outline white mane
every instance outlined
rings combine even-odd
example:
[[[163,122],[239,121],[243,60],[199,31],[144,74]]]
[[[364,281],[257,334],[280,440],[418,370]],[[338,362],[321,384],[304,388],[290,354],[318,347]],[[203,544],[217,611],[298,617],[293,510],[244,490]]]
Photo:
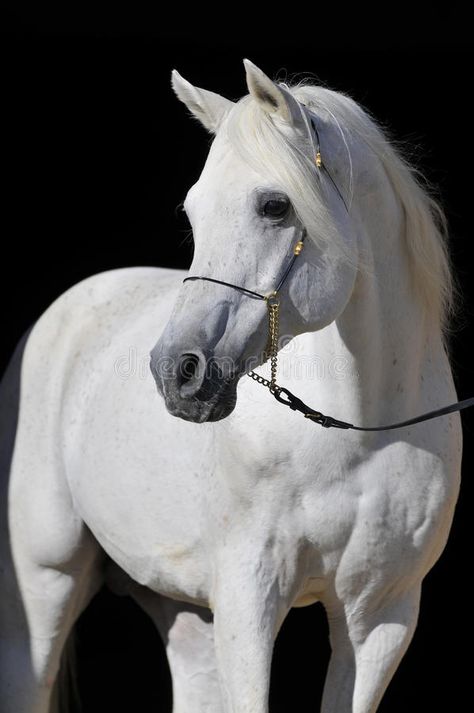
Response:
[[[430,321],[445,329],[453,310],[454,290],[447,244],[446,220],[442,209],[426,190],[425,183],[419,173],[402,158],[373,119],[352,99],[342,94],[321,87],[302,84],[292,88],[285,85],[298,100],[316,113],[322,110],[330,115],[338,129],[347,157],[349,178],[348,203],[352,195],[352,159],[349,146],[354,139],[364,143],[380,161],[405,214],[405,244],[409,259],[415,289]],[[313,161],[291,142],[253,98],[248,96],[239,101],[230,114],[225,126],[233,145],[248,163],[264,174],[272,177],[284,186],[300,219],[316,242],[328,239],[349,261],[355,259],[345,249],[320,190]]]

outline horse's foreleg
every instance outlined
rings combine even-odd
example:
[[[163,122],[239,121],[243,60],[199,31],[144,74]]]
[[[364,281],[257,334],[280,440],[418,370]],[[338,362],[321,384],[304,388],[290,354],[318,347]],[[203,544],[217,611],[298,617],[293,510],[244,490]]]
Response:
[[[1,601],[0,608],[5,616],[0,637],[0,696],[2,713],[49,713],[64,645],[75,621],[100,586],[102,579],[101,570],[102,552],[97,543],[72,506],[66,484],[57,469],[44,470],[27,463],[31,450],[21,449],[13,469],[10,489],[9,538],[10,546],[7,596]]]
[[[173,600],[154,593],[146,588],[136,585],[131,587],[129,593],[149,615],[158,629],[166,648],[172,678],[173,698],[173,713],[223,713],[223,705],[217,670],[214,642],[213,619],[210,610],[187,603]]]
[[[327,676],[323,698],[321,713],[374,713],[411,640],[418,617],[420,593],[420,586],[391,597],[389,601],[380,601],[376,604],[369,600],[346,603],[340,610],[329,610],[329,614],[332,654]]]
[[[226,553],[217,564],[215,585],[213,593],[214,633],[218,668],[226,713],[267,713],[271,663],[274,642],[279,627],[287,611],[287,606],[280,595],[278,577],[274,569],[274,563],[268,562],[265,553],[244,553],[233,550]]]
[[[49,713],[63,648],[73,623],[100,584],[101,576],[99,564],[102,554],[97,543],[75,510],[65,474],[63,444],[67,430],[61,422],[65,374],[67,370],[68,340],[64,319],[61,315],[58,322],[41,320],[20,344],[2,382],[0,397],[0,508],[5,511],[0,520],[0,706],[2,713]]]
[[[27,555],[17,558],[17,574],[19,578],[19,589],[17,593],[11,592],[10,607],[10,620],[0,636],[0,687],[1,707],[2,713],[49,713],[64,645],[76,618],[85,607],[95,591],[94,583],[98,581],[93,571],[95,567],[94,554],[89,557],[84,542],[84,558],[75,562],[77,568],[62,571],[27,559]]]

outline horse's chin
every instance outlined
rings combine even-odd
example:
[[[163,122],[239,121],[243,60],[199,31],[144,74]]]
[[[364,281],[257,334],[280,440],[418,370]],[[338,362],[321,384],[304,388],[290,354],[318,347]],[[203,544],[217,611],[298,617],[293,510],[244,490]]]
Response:
[[[169,413],[174,416],[184,420],[196,423],[215,422],[224,419],[231,414],[235,407],[237,398],[236,385],[233,384],[207,401],[200,401],[196,399],[187,401],[181,400],[177,403],[172,403],[166,402],[166,406]]]
[[[212,407],[206,420],[208,422],[213,422],[225,419],[231,414],[235,407],[236,403],[236,392],[234,391],[232,395],[232,399],[217,403],[214,407]]]

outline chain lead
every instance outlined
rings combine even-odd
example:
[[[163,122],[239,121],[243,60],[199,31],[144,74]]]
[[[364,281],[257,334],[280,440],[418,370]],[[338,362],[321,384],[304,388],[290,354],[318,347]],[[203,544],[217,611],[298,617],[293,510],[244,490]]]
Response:
[[[279,320],[279,301],[275,296],[267,300],[269,313],[269,335],[270,347],[269,351],[270,357],[271,377],[270,381],[271,385],[269,388],[272,393],[278,388],[276,382],[277,375],[278,357]]]
[[[272,394],[278,393],[280,389],[276,382],[277,375],[278,359],[279,320],[279,313],[280,303],[276,291],[266,298],[268,310],[268,318],[269,330],[268,339],[264,354],[265,361],[270,360],[271,378],[268,380],[253,371],[248,372],[249,377],[268,388]]]

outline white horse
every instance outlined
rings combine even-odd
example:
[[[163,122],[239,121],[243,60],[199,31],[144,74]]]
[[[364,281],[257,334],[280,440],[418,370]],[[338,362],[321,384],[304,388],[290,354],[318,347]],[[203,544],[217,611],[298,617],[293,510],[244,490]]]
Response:
[[[183,283],[182,271],[139,268],[113,271],[87,279],[64,294],[44,314],[17,350],[2,385],[2,461],[9,485],[9,537],[2,535],[1,705],[3,713],[46,713],[50,708],[62,650],[75,620],[105,579],[118,591],[130,593],[151,616],[165,640],[172,674],[175,713],[263,713],[268,710],[269,677],[274,639],[290,608],[322,601],[329,619],[332,653],[321,709],[324,713],[374,712],[417,626],[421,581],[444,549],[458,492],[461,454],[461,428],[458,414],[392,432],[366,433],[324,429],[276,402],[262,386],[241,375],[262,362],[268,329],[266,303],[231,287],[203,280]],[[178,96],[215,137],[201,177],[186,196],[185,207],[194,231],[195,251],[191,274],[219,279],[264,294],[272,292],[305,228],[306,244],[281,290],[281,333],[291,339],[281,351],[281,382],[314,407],[361,425],[377,425],[405,419],[456,400],[442,330],[451,302],[450,270],[437,207],[373,121],[349,97],[318,87],[277,85],[249,61],[245,62],[249,95],[236,103],[195,87],[174,72],[173,85]],[[148,367],[149,353],[160,334],[150,362],[160,396]]]

